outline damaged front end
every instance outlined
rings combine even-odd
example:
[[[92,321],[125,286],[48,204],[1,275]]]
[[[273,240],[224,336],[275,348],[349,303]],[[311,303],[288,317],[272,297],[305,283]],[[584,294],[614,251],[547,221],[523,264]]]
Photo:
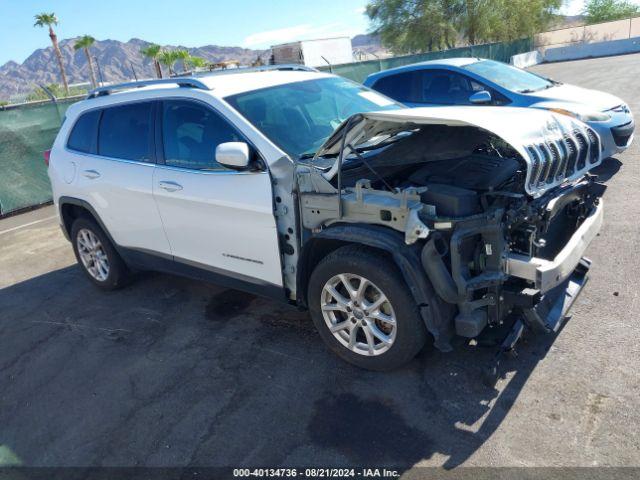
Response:
[[[433,321],[433,310],[422,309],[425,322],[441,350],[449,350],[453,334],[476,339],[489,329],[508,322],[514,324],[507,343],[516,341],[525,325],[541,331],[556,331],[585,282],[590,262],[582,255],[602,224],[602,197],[605,187],[587,172],[602,161],[599,137],[585,124],[553,113],[509,108],[473,107],[445,107],[359,114],[346,121],[308,163],[299,163],[296,173],[304,237],[309,238],[331,228],[360,224],[383,226],[400,233],[406,247],[413,251],[449,320]]]

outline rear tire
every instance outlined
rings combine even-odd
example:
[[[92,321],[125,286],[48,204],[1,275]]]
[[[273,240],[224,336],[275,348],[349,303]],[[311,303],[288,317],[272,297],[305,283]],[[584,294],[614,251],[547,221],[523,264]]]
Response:
[[[308,303],[312,319],[323,341],[340,358],[361,368],[378,371],[392,370],[410,361],[423,347],[427,339],[426,330],[413,297],[395,263],[378,250],[358,245],[349,245],[336,250],[323,259],[311,274],[308,291]]]
[[[129,272],[124,262],[107,236],[94,220],[82,217],[75,220],[72,226],[70,235],[75,255],[79,265],[92,283],[103,290],[113,290],[123,287],[129,278]]]

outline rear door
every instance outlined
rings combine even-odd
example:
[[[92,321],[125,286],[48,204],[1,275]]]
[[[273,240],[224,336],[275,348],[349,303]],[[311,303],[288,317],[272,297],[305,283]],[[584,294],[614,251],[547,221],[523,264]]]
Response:
[[[246,140],[233,126],[209,105],[193,100],[167,100],[162,102],[158,113],[159,161],[154,175],[153,192],[175,260],[247,282],[282,286],[282,274],[270,179],[266,171],[237,171],[225,168],[215,161],[215,150],[217,145],[224,142]]]
[[[142,101],[107,107],[88,112],[83,115],[92,115],[98,125],[96,137],[92,142],[73,147],[73,130],[67,148],[77,154],[79,193],[96,211],[112,237],[119,246],[140,250],[145,250],[170,254],[170,250],[153,196],[152,189],[154,162],[154,149],[153,124],[155,101]],[[76,125],[81,126],[80,119]],[[84,148],[85,152],[77,151]]]

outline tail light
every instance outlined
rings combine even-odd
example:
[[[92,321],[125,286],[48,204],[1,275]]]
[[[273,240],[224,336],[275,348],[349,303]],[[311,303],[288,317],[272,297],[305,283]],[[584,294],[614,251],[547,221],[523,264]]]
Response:
[[[45,150],[43,153],[43,155],[44,161],[47,167],[49,167],[50,160],[51,150]]]

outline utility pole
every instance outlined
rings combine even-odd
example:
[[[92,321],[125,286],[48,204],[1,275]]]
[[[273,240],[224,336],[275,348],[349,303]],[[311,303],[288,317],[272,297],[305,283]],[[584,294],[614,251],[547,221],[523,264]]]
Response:
[[[138,80],[134,66],[132,62],[130,60],[130,65],[132,70],[135,81],[139,81]]]
[[[100,65],[96,57],[94,57],[94,60],[97,66],[99,76],[100,80],[100,86],[104,86],[104,82]]]

